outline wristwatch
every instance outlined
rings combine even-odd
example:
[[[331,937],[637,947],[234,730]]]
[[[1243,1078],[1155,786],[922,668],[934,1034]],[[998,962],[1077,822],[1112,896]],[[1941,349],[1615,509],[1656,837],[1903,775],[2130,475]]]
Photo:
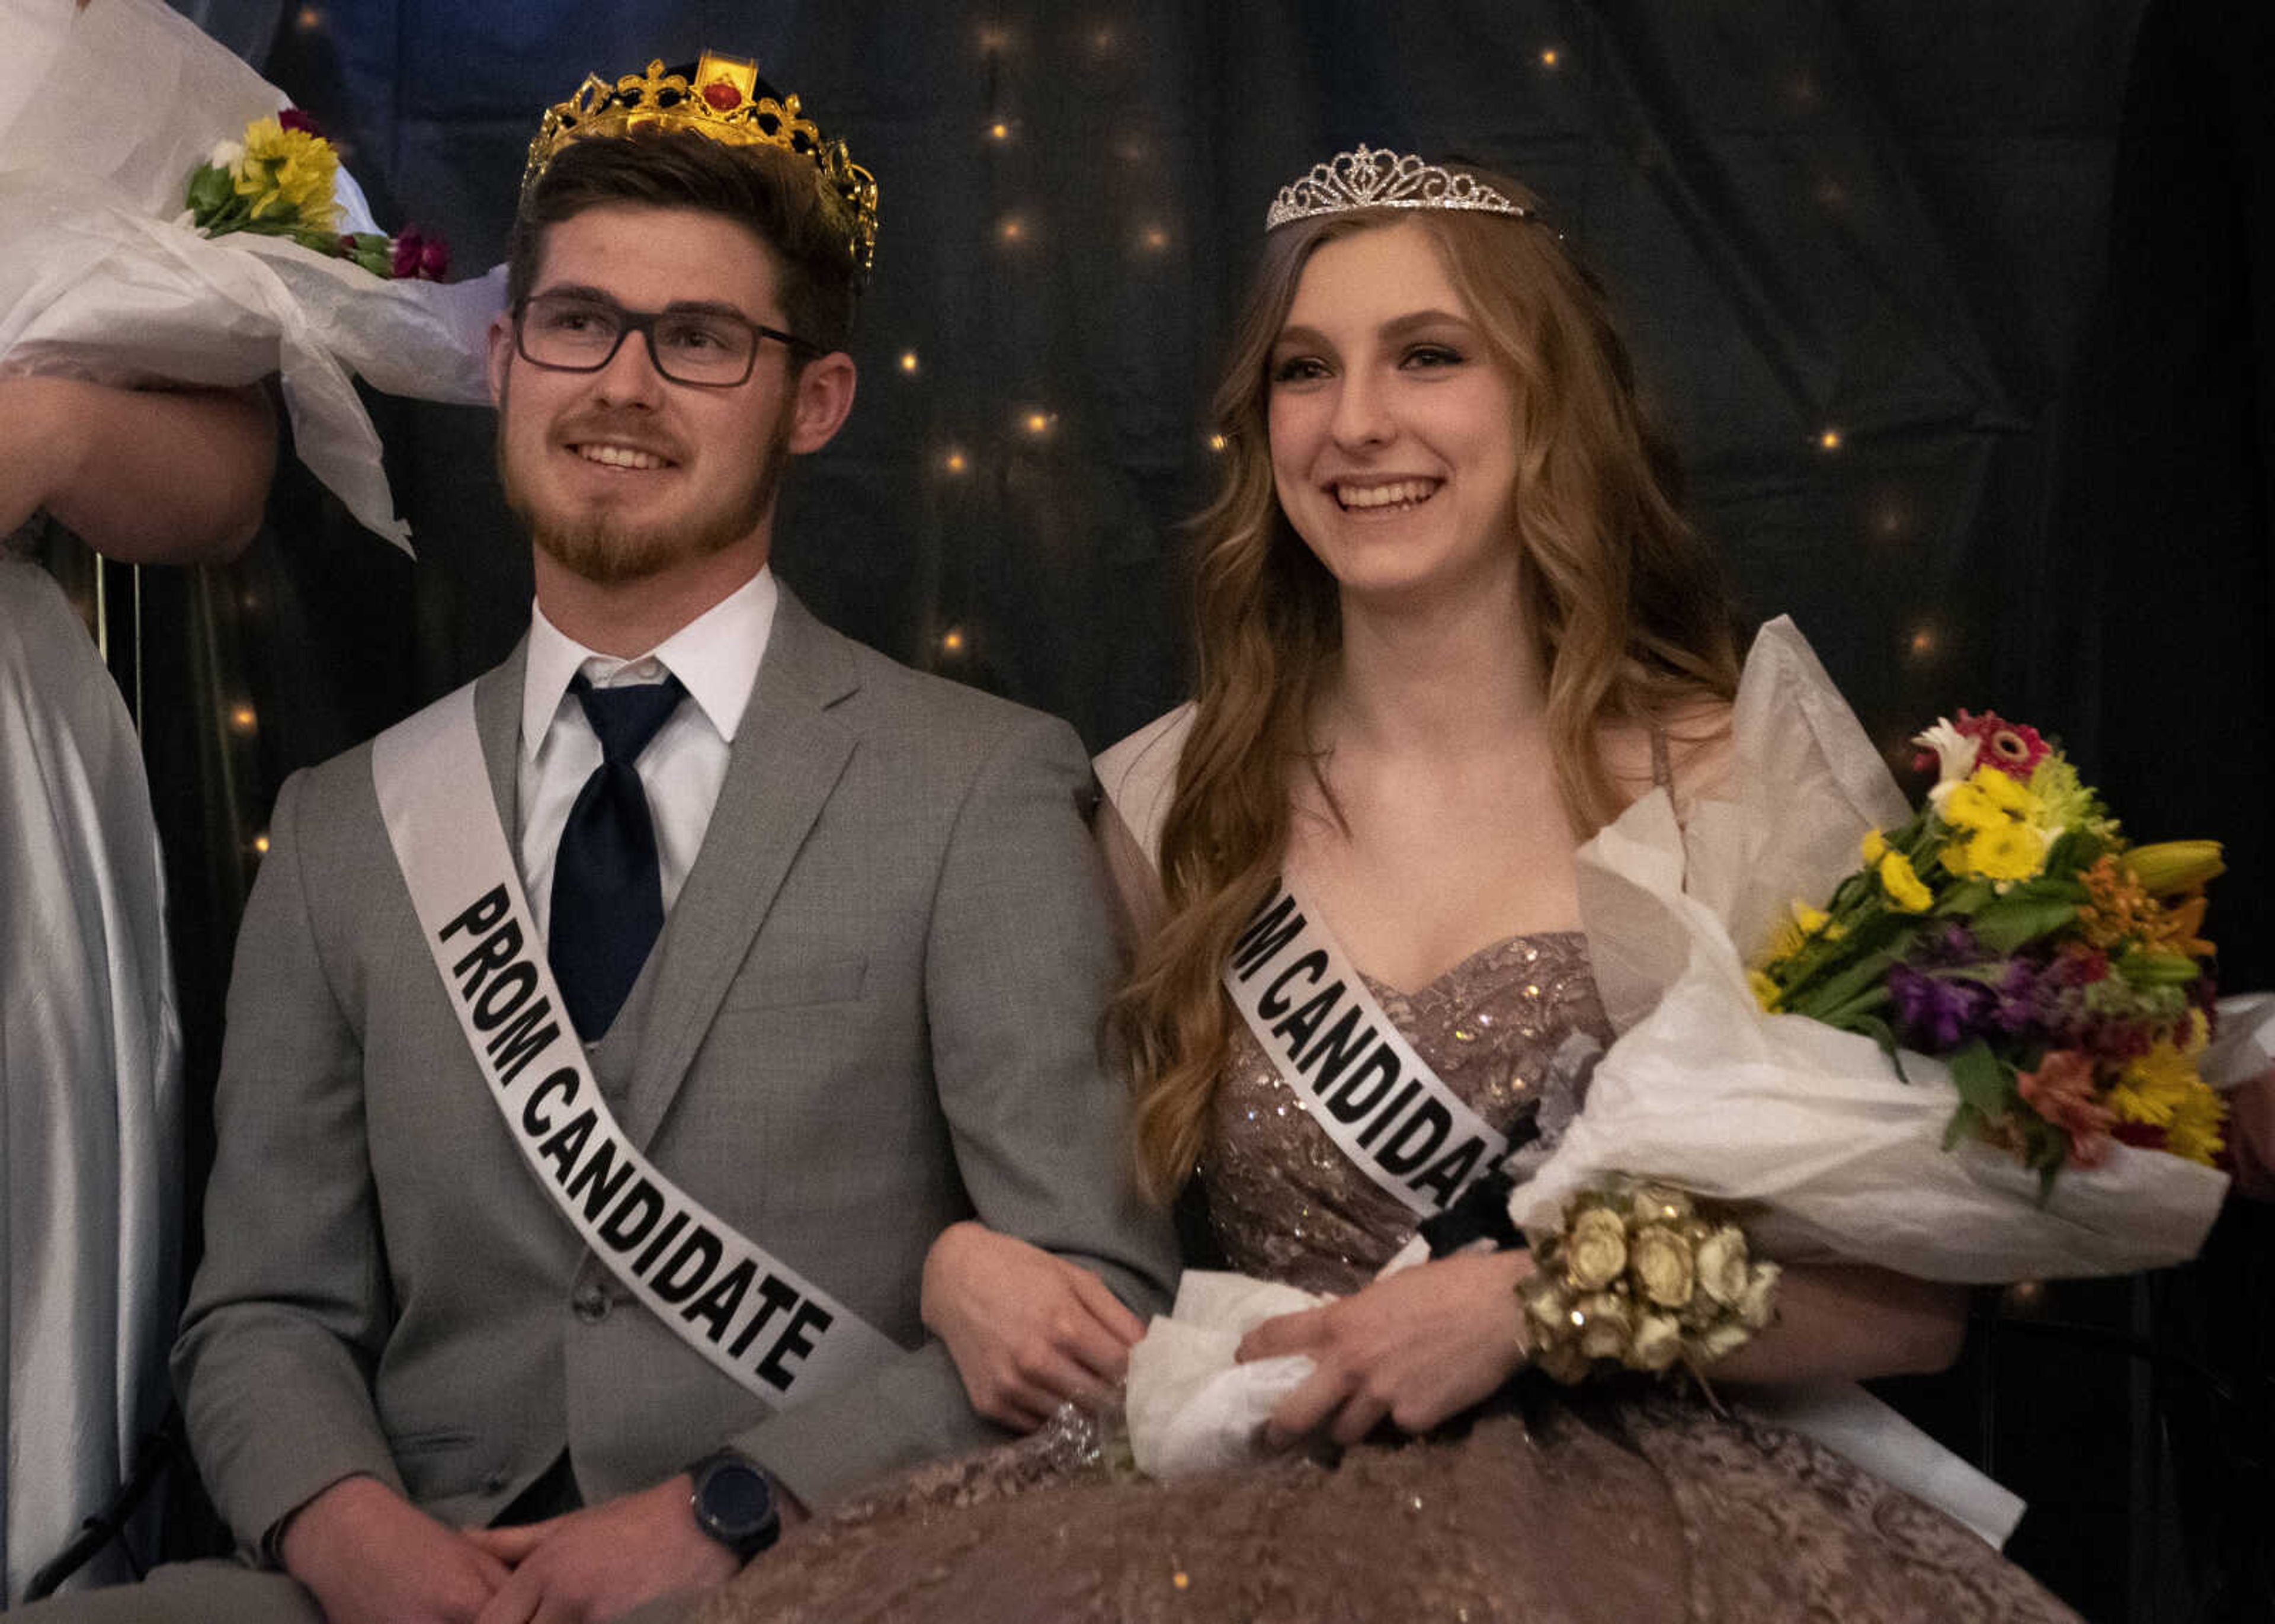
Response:
[[[692,1479],[691,1510],[699,1530],[746,1562],[775,1545],[782,1530],[774,1480],[757,1463],[736,1450],[722,1449],[694,1462],[688,1469]]]

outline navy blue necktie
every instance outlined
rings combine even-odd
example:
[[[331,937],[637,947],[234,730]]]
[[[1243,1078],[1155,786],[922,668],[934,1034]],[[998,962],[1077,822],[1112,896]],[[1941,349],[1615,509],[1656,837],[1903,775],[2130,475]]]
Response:
[[[636,979],[662,925],[663,913],[659,860],[651,812],[635,761],[685,694],[676,676],[656,684],[596,689],[580,673],[570,684],[601,745],[603,761],[586,780],[571,810],[558,848],[551,892],[549,958],[569,1014],[580,1038],[590,1043],[606,1033]]]

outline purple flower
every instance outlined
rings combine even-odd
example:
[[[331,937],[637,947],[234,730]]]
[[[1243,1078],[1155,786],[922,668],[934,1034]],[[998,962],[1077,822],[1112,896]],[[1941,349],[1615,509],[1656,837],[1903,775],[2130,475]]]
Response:
[[[1931,1054],[1951,1053],[1990,1025],[1996,1002],[1990,990],[1976,981],[1961,977],[1946,978],[1900,963],[1890,967],[1887,984],[1897,1018],[1899,1036],[1909,1046]]]

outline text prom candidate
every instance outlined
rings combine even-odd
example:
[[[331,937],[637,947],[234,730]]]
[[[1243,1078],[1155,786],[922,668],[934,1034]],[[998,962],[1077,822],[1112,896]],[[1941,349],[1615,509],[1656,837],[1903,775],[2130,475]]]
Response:
[[[793,1512],[897,1465],[983,1439],[942,1347],[920,1341],[918,1270],[940,1228],[971,1213],[1094,1267],[1132,1303],[1154,1303],[1174,1265],[1165,1230],[1124,1194],[1118,1098],[1096,1054],[1111,942],[1078,810],[1088,766],[1065,725],[901,668],[818,624],[767,571],[775,484],[786,459],[825,445],[851,405],[855,366],[839,349],[873,231],[874,186],[743,65],[707,57],[681,94],[656,76],[588,88],[548,117],[518,223],[511,313],[491,334],[503,480],[538,545],[533,631],[504,665],[381,739],[365,746],[287,782],[242,932],[230,1004],[207,1244],[175,1360],[200,1469],[240,1540],[276,1555],[296,1579],[206,1569],[148,1583],[116,1616],[312,1617],[383,1620],[603,1617],[726,1575],[769,1531],[733,1493],[698,1496],[689,1468],[748,1493],[762,1467]],[[525,911],[506,874],[451,892],[495,818],[512,834]],[[548,925],[558,989],[530,986]],[[647,807],[625,807],[621,761],[635,759]],[[481,767],[437,777],[453,741]],[[442,839],[405,835],[419,800]]]

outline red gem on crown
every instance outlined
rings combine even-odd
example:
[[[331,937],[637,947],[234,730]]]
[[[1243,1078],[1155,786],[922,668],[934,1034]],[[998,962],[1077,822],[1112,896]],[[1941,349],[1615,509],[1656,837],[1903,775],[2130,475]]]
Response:
[[[722,80],[713,82],[703,87],[701,94],[707,103],[718,112],[730,111],[743,101],[742,94],[737,87],[729,82]]]

